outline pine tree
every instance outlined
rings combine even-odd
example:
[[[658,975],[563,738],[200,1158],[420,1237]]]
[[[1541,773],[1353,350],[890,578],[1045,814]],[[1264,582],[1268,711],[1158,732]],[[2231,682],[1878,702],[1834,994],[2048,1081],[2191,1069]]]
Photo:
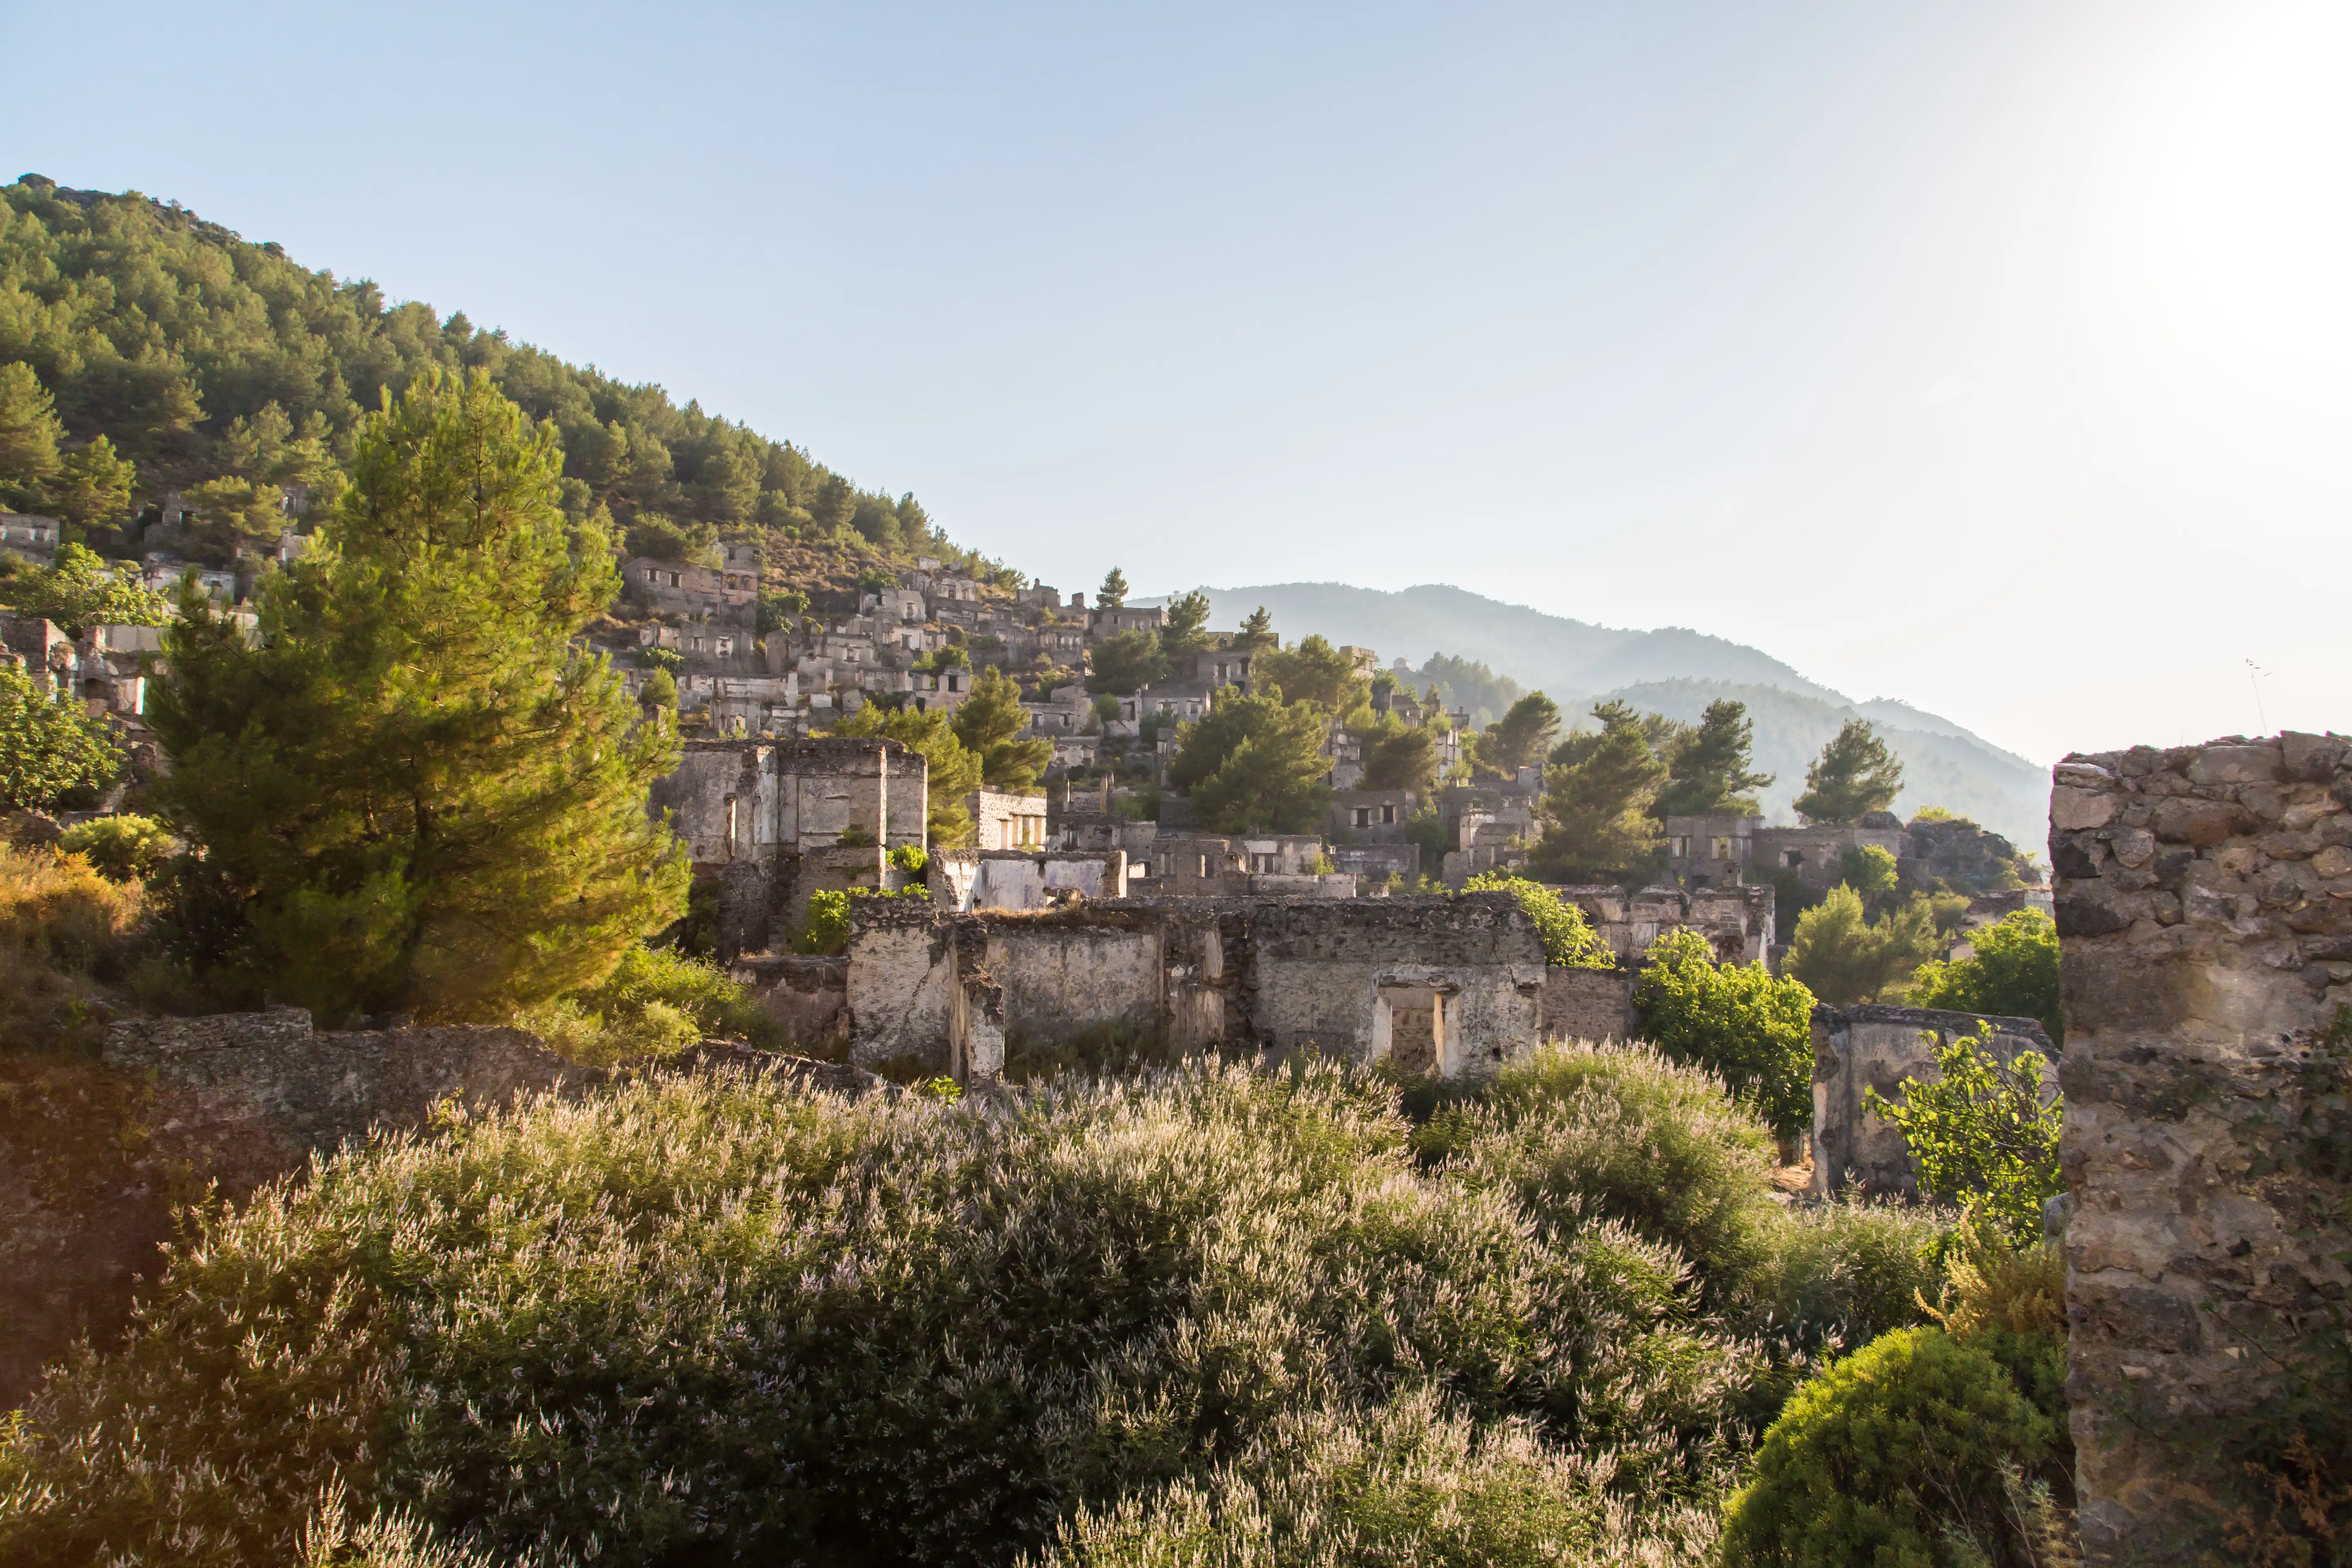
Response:
[[[1867,721],[1849,719],[1808,769],[1806,792],[1793,802],[1795,811],[1811,824],[1830,826],[1851,826],[1869,812],[1888,809],[1901,789],[1904,769]]]
[[[1129,585],[1120,569],[1115,565],[1107,574],[1097,591],[1097,601],[1098,608],[1114,608],[1122,606],[1129,591]]]
[[[1270,614],[1265,605],[1259,605],[1244,620],[1231,646],[1238,651],[1254,652],[1278,647],[1279,638],[1272,632]]]
[[[1329,805],[1328,763],[1321,751],[1329,721],[1315,704],[1304,701],[1284,704],[1276,697],[1254,695],[1219,703],[1201,722],[1186,727],[1184,742],[1170,770],[1170,782],[1187,788],[1198,819],[1213,832],[1307,832],[1321,826]]]
[[[1545,773],[1542,808],[1545,828],[1532,858],[1549,879],[1577,880],[1600,877],[1631,880],[1644,876],[1656,866],[1658,843],[1650,816],[1651,805],[1666,772],[1644,735],[1640,716],[1621,700],[1598,703],[1591,712],[1603,726],[1598,734],[1575,735],[1555,750]]]
[[[133,464],[119,456],[108,437],[102,435],[64,458],[58,476],[53,486],[52,503],[62,519],[85,528],[116,523],[128,514],[136,475]]]
[[[1484,776],[1512,780],[1520,769],[1544,756],[1559,729],[1559,707],[1540,690],[1517,699],[1504,717],[1475,736],[1473,751],[1474,769]]]
[[[0,498],[21,507],[37,504],[58,467],[58,444],[63,433],[50,393],[29,365],[19,362],[0,365]]]
[[[1172,661],[1207,650],[1213,646],[1213,639],[1204,631],[1212,608],[1206,593],[1197,589],[1171,600],[1167,606],[1160,636],[1162,650]]]
[[[950,728],[963,746],[982,758],[982,781],[988,788],[1023,794],[1032,789],[1053,756],[1053,742],[1044,738],[1023,742],[1014,738],[1027,723],[1030,716],[1021,701],[1019,687],[992,666],[982,670],[973,682],[967,699],[955,711]]]
[[[970,843],[974,826],[965,799],[984,784],[983,757],[962,743],[945,712],[908,708],[887,709],[878,702],[868,702],[835,724],[832,731],[836,736],[877,736],[897,741],[926,757],[928,836],[931,847],[961,847]]]
[[[1761,809],[1753,792],[1770,785],[1775,776],[1750,773],[1752,725],[1742,702],[1720,699],[1708,704],[1698,728],[1685,732],[1668,751],[1669,778],[1654,806],[1657,816],[1758,815]]]
[[[604,658],[570,646],[616,589],[607,544],[587,536],[577,557],[558,503],[561,458],[551,428],[531,423],[478,371],[467,379],[427,374],[362,426],[349,490],[309,557],[271,580],[261,599],[258,647],[190,589],[166,647],[172,668],[152,717],[173,763],[164,796],[180,826],[204,847],[203,874],[247,913],[228,984],[310,1005],[330,1022],[394,1009],[433,1018],[491,1018],[603,980],[625,950],[682,913],[689,872],[674,837],[645,812],[646,790],[677,760],[674,734],[643,717]]]

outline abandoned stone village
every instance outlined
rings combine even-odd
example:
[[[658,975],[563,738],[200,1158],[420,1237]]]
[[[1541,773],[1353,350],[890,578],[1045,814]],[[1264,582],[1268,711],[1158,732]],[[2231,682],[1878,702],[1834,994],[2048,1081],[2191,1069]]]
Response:
[[[2343,1306],[2352,1278],[2322,1208],[2342,1200],[2345,1024],[2352,1007],[2352,741],[2308,734],[2069,757],[2054,769],[2046,889],[1985,873],[2017,862],[2013,847],[1967,824],[1870,815],[1850,827],[1774,827],[1755,817],[1670,817],[1667,870],[1654,887],[1563,889],[1620,962],[1612,968],[1549,966],[1532,919],[1510,893],[1438,891],[1523,862],[1538,815],[1540,778],[1362,791],[1352,736],[1333,725],[1330,818],[1321,834],[1204,834],[1164,785],[1177,724],[1249,688],[1252,654],[1226,636],[1169,679],[1099,702],[1082,684],[1088,649],[1108,636],[1160,626],[1162,610],[992,590],[929,562],[830,615],[793,615],[761,634],[758,563],[730,554],[717,566],[634,559],[610,637],[635,683],[673,672],[688,739],[652,801],[688,847],[720,963],[777,1017],[793,1045],[774,1065],[856,1094],[936,1074],[984,1092],[1014,1056],[1121,1037],[1276,1063],[1307,1051],[1452,1077],[1477,1071],[1552,1037],[1628,1039],[1641,956],[1662,932],[1695,929],[1724,961],[1776,963],[1782,886],[1828,887],[1850,850],[1881,848],[1916,882],[1975,888],[1972,925],[2031,906],[2055,913],[2068,1030],[2062,1057],[2032,1019],[1988,1019],[1998,1053],[2040,1052],[2064,1088],[2070,1382],[2084,1548],[2097,1563],[2167,1562],[2180,1514],[2230,1455],[2177,1440],[2179,1430],[2247,1411],[2276,1393],[2296,1323]],[[166,1139],[234,1191],[376,1123],[415,1124],[447,1095],[485,1102],[596,1081],[511,1029],[316,1032],[299,1012],[115,1024],[105,1059],[159,1095]],[[1932,1045],[1979,1027],[1969,1015],[1864,1005],[1815,1011],[1812,1191],[1912,1192],[1916,1182],[1900,1134],[1868,1100],[1934,1071]],[[991,662],[1025,679],[1029,737],[1051,740],[1055,757],[1037,793],[971,795],[972,847],[931,844],[924,757],[890,739],[825,734],[835,718],[874,700],[951,710]],[[46,1304],[123,1292],[165,1223],[160,1194],[146,1194],[99,1239],[55,1235],[36,1195],[11,1193],[0,1393],[14,1398],[48,1352]],[[1,626],[9,656],[51,672],[137,737],[143,687],[160,648],[152,628],[100,626],[75,641],[42,621]],[[1378,706],[1437,731],[1441,763],[1460,757],[1465,717],[1430,710],[1392,680],[1375,689]],[[843,952],[799,952],[817,899],[847,894]],[[694,1061],[757,1057],[709,1046]],[[2335,1184],[2282,1173],[2333,1169]]]

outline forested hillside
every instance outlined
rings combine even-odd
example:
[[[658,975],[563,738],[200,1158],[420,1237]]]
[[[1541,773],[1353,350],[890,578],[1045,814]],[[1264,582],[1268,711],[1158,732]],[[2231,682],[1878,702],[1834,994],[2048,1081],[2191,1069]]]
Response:
[[[480,368],[535,418],[552,422],[562,436],[566,510],[583,519],[603,507],[622,535],[694,549],[723,531],[765,530],[782,545],[837,543],[848,558],[923,552],[961,558],[913,496],[860,488],[796,447],[672,398],[659,385],[629,385],[415,300],[392,304],[375,282],[306,269],[274,245],[253,244],[179,207],[141,196],[69,190],[29,174],[0,190],[0,364],[27,363],[52,395],[70,447],[102,435],[137,467],[135,504],[214,482],[331,487],[356,421],[387,389],[396,395],[425,366]]]

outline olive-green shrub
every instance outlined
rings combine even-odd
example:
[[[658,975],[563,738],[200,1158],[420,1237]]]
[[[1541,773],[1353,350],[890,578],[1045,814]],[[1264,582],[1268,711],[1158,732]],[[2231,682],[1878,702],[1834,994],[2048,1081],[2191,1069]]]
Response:
[[[1398,1563],[1444,1568],[1653,1568],[1708,1561],[1717,1529],[1712,1510],[1668,1497],[1640,1505],[1614,1493],[1609,1462],[1563,1454],[1518,1424],[1478,1429],[1421,1390],[1365,1418],[1325,1411],[1283,1418],[1245,1454],[1202,1480],[1185,1480],[1102,1510],[1086,1510],[1064,1526],[1045,1568],[1388,1568]]]
[[[1958,1568],[1972,1563],[2026,1568],[2016,1515],[2031,1508],[2023,1479],[2050,1467],[2064,1451],[2064,1413],[2039,1406],[1987,1346],[1930,1327],[1887,1333],[1801,1387],[1764,1437],[1752,1479],[1726,1510],[1724,1557],[1728,1568],[1843,1568],[1864,1563],[1885,1568]]]
[[[775,1078],[730,1073],[644,1076],[585,1100],[467,1118],[346,1152],[234,1214],[209,1213],[142,1309],[127,1344],[54,1374],[0,1449],[0,1561],[29,1568],[114,1556],[206,1565],[289,1560],[325,1489],[346,1487],[355,1520],[400,1510],[439,1540],[506,1562],[556,1550],[609,1564],[735,1558],[892,1563],[1005,1563],[1052,1542],[1063,1520],[1182,1483],[1213,1488],[1217,1467],[1320,1413],[1378,1412],[1404,1399],[1580,1463],[1616,1498],[1709,1500],[1759,1355],[1701,1314],[1678,1250],[1609,1219],[1536,1221],[1502,1182],[1417,1164],[1392,1091],[1374,1079],[1318,1065],[1279,1075],[1194,1064],[1112,1083],[1081,1078],[951,1103],[919,1094],[839,1100]]]
[[[1646,1241],[1673,1247],[1687,1259],[1703,1300],[1753,1331],[1807,1352],[1858,1344],[1886,1329],[1922,1321],[1915,1293],[1937,1284],[1952,1215],[1917,1207],[1836,1204],[1792,1209],[1778,1200],[1769,1176],[1776,1164],[1771,1131],[1711,1074],[1646,1047],[1556,1043],[1506,1065],[1487,1079],[1414,1087],[1407,1098],[1426,1118],[1413,1136],[1417,1152],[1464,1180],[1509,1192],[1539,1224],[1568,1232],[1598,1220],[1622,1224]]]

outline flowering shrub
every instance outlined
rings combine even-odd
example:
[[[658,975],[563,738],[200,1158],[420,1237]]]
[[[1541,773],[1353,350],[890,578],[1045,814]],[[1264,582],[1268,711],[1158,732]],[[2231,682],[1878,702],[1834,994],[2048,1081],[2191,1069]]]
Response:
[[[380,1141],[200,1225],[115,1355],[82,1357],[46,1385],[0,1450],[0,1561],[30,1565],[135,1557],[220,1564],[293,1559],[331,1488],[348,1488],[352,1527],[383,1514],[499,1562],[554,1551],[606,1563],[672,1562],[713,1550],[751,1560],[999,1563],[1048,1545],[1082,1507],[1097,1519],[1175,1484],[1215,1489],[1219,1466],[1295,1434],[1400,1422],[1380,1449],[1422,1458],[1325,1464],[1326,1498],[1370,1475],[1405,1523],[1444,1491],[1549,1498],[1564,1518],[1589,1521],[1625,1497],[1706,1499],[1720,1480],[1759,1355],[1707,1321],[1676,1247],[1560,1200],[1539,1225],[1505,1181],[1415,1160],[1391,1091],[1376,1079],[1318,1065],[1276,1076],[1198,1063],[1118,1081],[1078,1079],[952,1104],[921,1094],[847,1102],[760,1076],[670,1076]]]

